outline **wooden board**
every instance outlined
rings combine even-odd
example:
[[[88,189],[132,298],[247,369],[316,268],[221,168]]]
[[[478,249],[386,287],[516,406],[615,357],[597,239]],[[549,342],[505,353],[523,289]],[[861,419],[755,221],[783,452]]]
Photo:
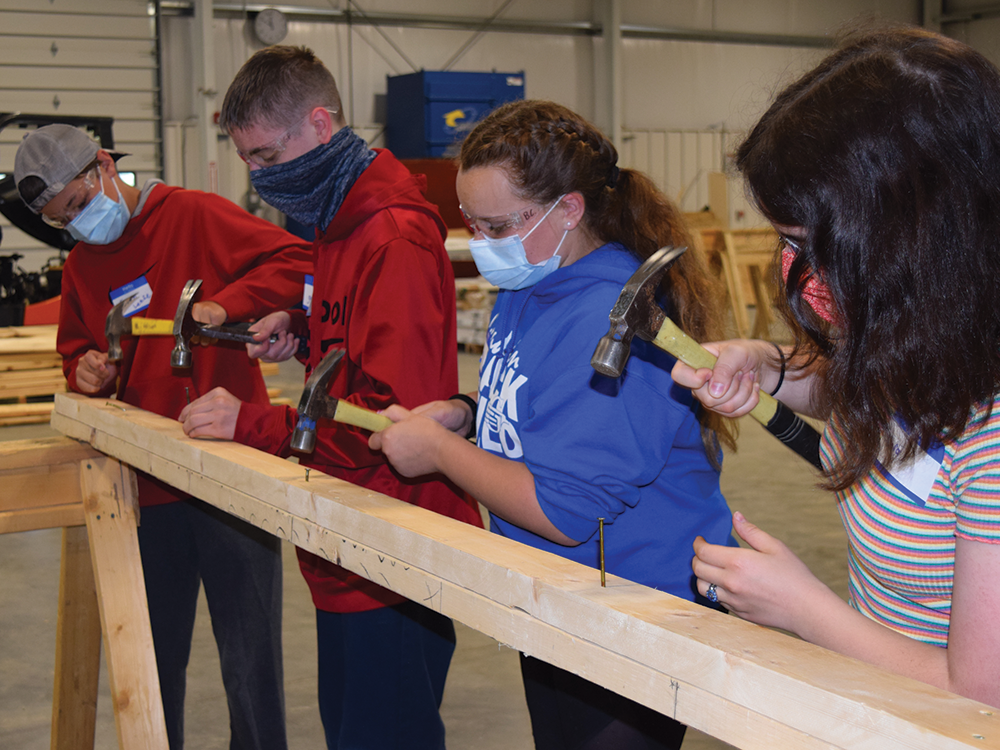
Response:
[[[43,325],[39,326],[0,327],[0,401],[23,401],[28,398],[49,396],[66,390],[66,382],[62,372],[61,358],[56,351],[56,325]],[[49,408],[9,409],[10,404],[0,404],[0,425],[36,423],[47,421]]]
[[[0,496],[0,534],[40,529],[80,525],[84,524],[84,514],[79,489],[79,462],[87,458],[93,458],[101,455],[85,444],[59,437],[43,439],[0,442],[0,484],[4,489]]]
[[[39,402],[37,403],[24,403],[0,404],[0,426],[48,423],[54,405],[53,402]]]
[[[62,555],[61,559],[51,740],[51,750],[92,750],[94,744],[100,663],[101,627],[95,582],[86,528],[80,525],[63,529]]]
[[[57,325],[41,325],[39,326],[20,326],[0,327],[0,354],[35,352],[56,352],[56,341]]]
[[[777,747],[895,749],[1000,748],[1000,720],[991,708],[613,576],[602,589],[597,571],[312,471],[308,482],[298,465],[231,442],[188,440],[176,422],[124,405],[72,395],[58,395],[52,426],[299,546],[344,566],[518,649],[568,669],[738,747],[768,749]]]
[[[165,750],[168,746],[165,721],[152,638],[137,535],[137,505],[134,470],[114,460],[104,456],[80,462],[80,490],[83,501],[100,612],[101,626],[107,656],[109,679],[120,750]]]

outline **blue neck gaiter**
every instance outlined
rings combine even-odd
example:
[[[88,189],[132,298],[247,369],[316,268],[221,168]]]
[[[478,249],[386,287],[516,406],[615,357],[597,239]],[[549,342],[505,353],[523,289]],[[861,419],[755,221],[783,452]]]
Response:
[[[324,230],[334,218],[346,195],[357,179],[377,156],[358,135],[345,126],[333,136],[331,140],[288,162],[250,171],[251,184],[265,202],[305,225]]]

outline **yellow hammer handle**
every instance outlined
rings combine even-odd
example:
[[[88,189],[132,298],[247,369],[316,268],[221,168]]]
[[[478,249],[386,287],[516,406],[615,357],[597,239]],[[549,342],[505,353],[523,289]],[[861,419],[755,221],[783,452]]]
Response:
[[[353,404],[343,400],[339,400],[334,416],[334,420],[375,432],[379,431],[391,425],[392,421],[385,416]]]
[[[696,369],[709,368],[714,368],[717,358],[680,329],[676,325],[668,316],[662,324],[654,341],[655,345],[669,353],[686,364]],[[749,412],[757,421],[766,426],[774,416],[777,410],[777,403],[773,397],[764,392],[760,392],[758,404]]]
[[[174,321],[165,319],[155,319],[136,317],[131,318],[132,334],[136,336],[145,335],[173,335]]]

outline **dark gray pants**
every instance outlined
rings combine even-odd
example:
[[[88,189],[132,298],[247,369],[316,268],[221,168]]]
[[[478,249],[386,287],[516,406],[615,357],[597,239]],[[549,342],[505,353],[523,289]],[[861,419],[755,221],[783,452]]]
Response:
[[[521,668],[536,750],[680,750],[686,729],[685,725],[569,672],[521,653]]]
[[[157,664],[171,750],[183,749],[184,697],[199,586],[203,582],[220,658],[221,670],[230,713],[231,750],[284,750],[287,746],[285,726],[281,637],[282,582],[280,540],[194,498],[185,501],[143,508],[138,533]]]

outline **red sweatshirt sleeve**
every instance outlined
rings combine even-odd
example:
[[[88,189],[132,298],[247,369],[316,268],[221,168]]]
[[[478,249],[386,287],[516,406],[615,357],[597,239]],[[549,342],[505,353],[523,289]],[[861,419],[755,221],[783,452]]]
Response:
[[[72,265],[66,264],[62,286],[59,322],[57,332],[57,350],[62,358],[62,368],[70,390],[81,393],[76,381],[76,371],[80,359],[89,350],[107,351],[107,342],[103,336],[99,342],[87,325],[80,298],[76,291],[80,282],[75,276]],[[115,394],[117,381],[113,381],[102,392],[90,395],[97,397],[109,397]]]
[[[223,289],[204,299],[216,302],[226,309],[229,321],[240,321],[261,317],[261,312],[285,309],[301,301],[305,274],[312,272],[312,256],[310,244],[274,225],[257,219],[226,199],[210,194],[175,193],[167,200],[182,199],[197,207],[197,215],[191,220],[202,224],[194,229],[205,238],[205,244],[210,247],[217,274],[226,283]]]
[[[393,239],[372,255],[357,278],[346,336],[347,358],[344,375],[334,382],[331,392],[373,411],[380,411],[395,403],[411,408],[436,399],[446,398],[457,390],[457,358],[454,327],[454,288],[446,295],[441,257],[425,248],[402,239]],[[368,448],[366,431],[324,420],[318,424],[314,463],[359,469],[385,464],[384,455]],[[310,360],[315,367],[323,353],[314,350]]]

